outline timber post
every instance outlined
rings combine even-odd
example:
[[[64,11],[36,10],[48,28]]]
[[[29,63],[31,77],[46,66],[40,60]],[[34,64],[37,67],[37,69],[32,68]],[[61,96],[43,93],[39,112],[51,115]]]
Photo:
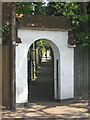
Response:
[[[10,27],[10,32],[11,30],[10,35],[10,110],[15,110],[16,108],[16,85],[15,70],[15,47],[14,43],[16,42],[16,25],[15,10],[15,3],[11,3],[11,20],[10,24],[11,22]]]

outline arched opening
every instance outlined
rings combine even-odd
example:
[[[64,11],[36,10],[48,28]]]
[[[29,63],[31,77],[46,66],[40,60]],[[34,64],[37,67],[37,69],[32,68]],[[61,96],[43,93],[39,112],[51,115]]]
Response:
[[[40,39],[36,41],[30,46],[30,47],[28,51],[28,100],[29,102],[40,101],[50,101],[54,100],[54,54],[52,48],[49,44],[45,39]]]
[[[20,29],[19,32],[19,36],[22,40],[22,44],[18,45],[16,48],[16,103],[27,103],[28,101],[28,85],[27,78],[28,80],[27,73],[28,75],[27,64],[27,57],[28,51],[31,45],[36,41],[42,39],[46,41],[52,48],[54,56],[54,99],[58,99],[60,100],[64,99],[73,98],[74,89],[73,84],[74,86],[74,79],[73,74],[74,76],[73,57],[74,55],[73,48],[70,48],[67,46],[68,32],[54,31],[44,31],[40,30]]]
[[[31,92],[30,88],[29,88],[31,83],[30,82],[30,78],[29,80],[28,75],[31,76],[28,74],[32,74],[32,79],[33,79],[35,75],[29,71],[28,73],[28,67],[27,67],[29,63],[28,62],[28,57],[27,57],[29,49],[30,47],[31,49],[36,46],[35,45],[36,42],[41,40],[45,41],[45,44],[48,44],[50,48],[50,50],[49,51],[51,50],[50,54],[53,54],[51,55],[54,56],[52,59],[53,59],[52,64],[50,69],[49,67],[51,73],[50,73],[52,78],[51,79],[51,84],[50,84],[52,87],[49,86],[49,88],[53,88],[51,90],[51,94],[49,93],[51,96],[51,98],[47,100],[54,99],[60,99],[60,54],[58,48],[52,40],[49,40],[44,38],[40,38],[40,39],[33,40],[31,41],[27,41],[23,39],[22,44],[17,47],[17,52],[18,50],[17,54],[16,61],[20,61],[18,62],[17,63],[17,67],[16,65],[17,70],[17,74],[16,78],[17,82],[15,83],[17,83],[16,88],[17,86],[16,91],[16,99],[17,103],[23,103],[24,101],[27,102],[31,100],[29,97],[30,95],[29,93]],[[43,62],[45,58],[48,59],[52,56],[50,55],[48,58],[48,56],[49,54],[49,53],[47,53],[48,55],[46,56],[45,57],[45,53],[43,53]],[[34,70],[36,68],[34,67],[33,71],[38,72]],[[45,63],[42,64],[46,67]],[[21,75],[19,71],[21,71],[22,74]],[[36,57],[34,56],[33,56],[34,58]],[[41,91],[40,89],[39,93]],[[47,65],[48,66],[51,64]],[[48,72],[46,75],[47,76]],[[47,92],[48,93],[49,89]],[[51,71],[52,69],[52,73]],[[39,94],[38,96],[40,96]],[[48,98],[47,96],[46,98]],[[40,56],[40,53],[39,54]],[[24,99],[21,99],[22,98]]]

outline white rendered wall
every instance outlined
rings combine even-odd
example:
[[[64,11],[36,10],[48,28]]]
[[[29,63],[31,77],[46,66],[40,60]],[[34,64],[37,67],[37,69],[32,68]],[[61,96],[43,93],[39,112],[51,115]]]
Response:
[[[31,30],[27,30],[23,29],[22,31],[21,28],[18,32],[18,34],[22,41],[22,42],[23,43],[16,47],[16,103],[23,103],[28,102],[28,91],[27,68],[27,56],[28,50],[31,44],[35,41],[39,39],[47,39],[47,41],[51,46],[53,50],[54,54],[54,88],[54,94],[56,99],[64,99],[73,98],[74,96],[74,52],[73,48],[69,48],[67,44],[68,38],[68,32],[54,31],[49,31]],[[59,61],[59,80],[59,93],[57,96],[56,90],[57,92],[56,79],[56,62],[57,58]]]

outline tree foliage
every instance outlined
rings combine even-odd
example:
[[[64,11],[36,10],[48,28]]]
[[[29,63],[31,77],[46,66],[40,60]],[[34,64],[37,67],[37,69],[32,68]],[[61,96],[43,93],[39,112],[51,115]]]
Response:
[[[10,32],[10,26],[8,25],[4,25],[2,29],[2,44],[4,45],[9,44],[9,42],[10,38],[9,40],[10,34],[9,36]]]
[[[90,38],[89,40],[90,35],[88,33],[88,29],[87,27],[88,21],[90,18],[89,14],[90,12],[89,3],[86,3],[82,4],[84,3],[72,2],[49,2],[46,7],[44,4],[45,3],[37,2],[33,3],[35,4],[35,11],[33,11],[33,6],[31,2],[18,2],[16,6],[17,6],[17,13],[20,14],[20,13],[27,14],[32,14],[32,12],[33,12],[38,15],[45,15],[60,16],[66,16],[71,22],[71,24],[73,28],[72,30],[75,37],[76,37],[77,43],[79,45],[90,45]]]
[[[43,40],[38,40],[34,42],[35,49],[38,49],[38,51],[42,51],[42,56],[38,55],[41,57],[42,57],[45,51],[45,48],[50,51],[51,49],[51,47],[45,40],[41,39]],[[28,60],[30,60],[30,53],[31,55],[32,56],[33,56],[33,52],[31,51],[35,50],[33,48],[33,44],[32,44],[29,49],[28,54]]]
[[[31,14],[32,12],[32,7],[33,7],[31,2],[18,2],[17,1],[16,6],[17,10],[16,8],[16,13],[21,14]]]
[[[71,22],[73,29],[72,28],[73,33],[76,38],[77,44],[79,45],[83,45],[85,46],[90,45],[90,41],[89,37],[90,35],[88,33],[87,27],[88,19],[90,19],[90,17],[88,13],[89,11],[90,12],[90,8],[89,10],[87,9],[89,5],[88,3],[84,4],[84,6],[82,6],[82,3],[74,2],[66,2],[68,3],[64,2],[63,3],[61,2],[53,2],[48,4],[48,9],[47,13],[48,15],[59,16],[66,16]],[[84,10],[82,11],[86,11],[84,12],[81,12],[82,7],[81,9],[81,6],[84,7]],[[86,14],[85,12],[87,11],[88,11]],[[86,6],[86,10],[85,8]]]

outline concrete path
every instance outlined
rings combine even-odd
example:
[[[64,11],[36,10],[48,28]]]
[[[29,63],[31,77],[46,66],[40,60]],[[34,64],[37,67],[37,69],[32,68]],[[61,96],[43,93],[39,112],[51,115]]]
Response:
[[[53,101],[54,98],[53,93],[54,93],[53,86],[54,85],[53,80],[54,82],[53,77],[53,70],[52,61],[51,63],[49,59],[48,62],[45,62],[45,60],[42,64],[42,67],[40,68],[38,68],[37,73],[37,79],[33,81],[30,82],[29,89],[29,102],[43,102],[46,101],[44,102],[49,101]]]
[[[30,100],[28,104],[27,104],[23,107],[17,107],[16,111],[11,111],[5,108],[3,108],[3,119],[1,120],[75,120],[83,120],[90,119],[89,113],[88,112],[89,106],[88,101],[88,97],[79,98],[71,100],[65,101],[54,101],[53,96],[53,75],[52,66],[50,62],[46,63],[44,62],[42,65],[42,67],[38,69],[38,78],[35,80],[37,81],[33,81],[30,86],[30,91],[29,98]]]

